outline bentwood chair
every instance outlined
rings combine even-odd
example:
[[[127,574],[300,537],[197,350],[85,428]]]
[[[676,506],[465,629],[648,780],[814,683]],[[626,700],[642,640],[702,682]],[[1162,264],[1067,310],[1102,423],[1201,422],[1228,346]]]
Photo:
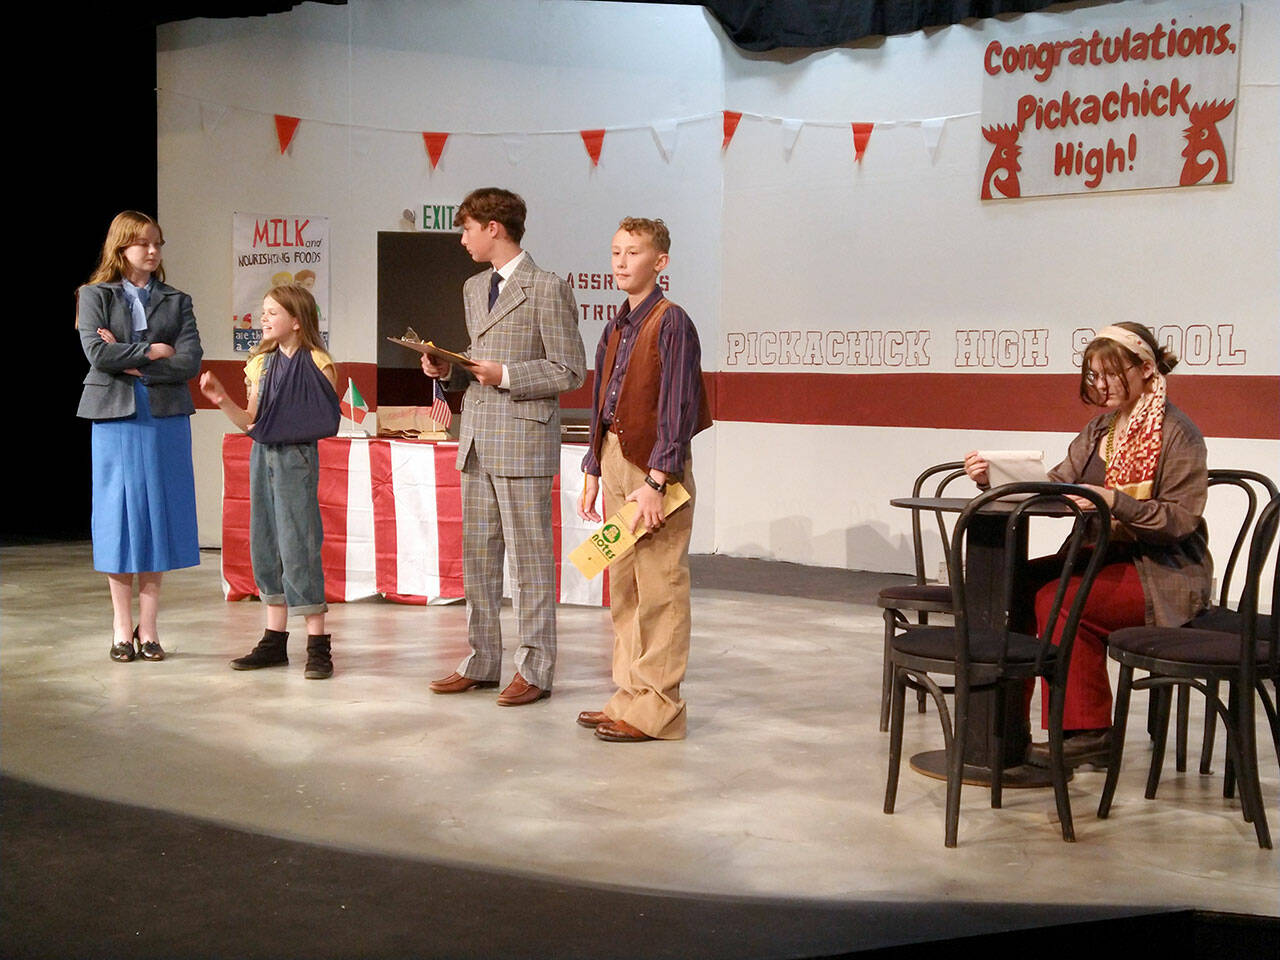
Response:
[[[975,497],[958,516],[949,545],[953,627],[916,626],[894,636],[889,644],[892,672],[890,750],[884,812],[893,813],[901,761],[905,691],[908,686],[925,689],[934,698],[942,727],[947,767],[945,846],[956,846],[970,695],[992,690],[996,705],[991,736],[991,806],[999,809],[1002,796],[1006,687],[1043,677],[1048,683],[1050,767],[1063,840],[1075,841],[1068,793],[1062,729],[1067,671],[1079,620],[1090,589],[1103,560],[1109,542],[1110,512],[1100,494],[1077,485],[1021,482],[1003,485]],[[1025,562],[1025,537],[1022,530],[1031,510],[1052,504],[1075,521],[1061,552],[1063,564],[1057,583],[1052,614],[1041,636],[1012,631],[1007,611],[1016,607],[1014,591],[1022,588],[1019,574]],[[987,627],[976,600],[994,585],[970,583],[965,568],[965,555],[975,514],[1007,510],[998,608],[1006,612]],[[936,676],[948,677],[954,688],[954,724]],[[1076,570],[1091,529],[1097,536],[1082,572]],[[1082,579],[1067,606],[1070,581],[1077,573]],[[1093,504],[1087,511],[1069,497],[1073,495]]]
[[[882,733],[888,730],[892,671],[890,661],[890,643],[896,632],[911,624],[905,613],[915,613],[918,625],[928,625],[930,613],[950,613],[952,606],[952,593],[950,585],[928,581],[921,516],[926,511],[916,508],[911,511],[915,575],[914,583],[883,588],[878,595],[876,604],[884,610],[884,645],[879,728]],[[941,476],[932,492],[933,497],[942,497],[946,488],[952,481],[965,476],[963,461],[948,461],[929,467],[918,476],[913,484],[912,498],[929,495],[925,492],[926,483]],[[948,544],[948,536],[942,513],[934,512],[942,544]],[[918,711],[925,712],[925,692],[918,691]]]
[[[1216,631],[1237,632],[1241,629],[1240,613],[1229,606],[1230,586],[1240,557],[1249,537],[1259,504],[1275,497],[1278,491],[1274,482],[1264,475],[1253,471],[1232,469],[1211,469],[1207,472],[1211,498],[1215,488],[1222,490],[1234,488],[1241,493],[1243,506],[1241,521],[1225,565],[1220,572],[1220,590],[1217,603],[1193,619],[1187,626]],[[1178,686],[1176,693],[1175,770],[1184,773],[1186,765],[1190,686]],[[1199,772],[1204,775],[1210,774],[1218,716],[1208,709],[1205,714]],[[1154,696],[1149,702],[1149,731],[1155,736],[1156,700]],[[1212,690],[1216,696],[1217,681],[1209,681]],[[1265,618],[1258,634],[1266,635]],[[1232,779],[1228,770],[1228,782]]]
[[[1192,628],[1134,627],[1112,632],[1108,647],[1109,656],[1120,664],[1107,777],[1098,809],[1100,819],[1109,814],[1121,764],[1131,689],[1151,689],[1159,710],[1145,797],[1154,800],[1163,763],[1171,687],[1182,686],[1197,690],[1206,697],[1206,710],[1222,720],[1226,728],[1228,762],[1239,782],[1243,819],[1253,823],[1260,848],[1270,849],[1271,843],[1259,781],[1255,720],[1255,692],[1262,698],[1274,744],[1280,753],[1280,734],[1275,705],[1268,695],[1263,680],[1275,683],[1280,674],[1280,617],[1275,616],[1280,599],[1280,580],[1273,566],[1269,584],[1264,583],[1262,573],[1269,559],[1274,565],[1277,523],[1280,518],[1280,497],[1273,497],[1261,512],[1253,529],[1237,629],[1216,631]],[[1270,592],[1271,618],[1258,617],[1259,597]],[[1225,705],[1218,694],[1218,684],[1224,680],[1230,687]],[[1134,680],[1134,669],[1147,671],[1147,676]],[[1231,796],[1231,782],[1228,778],[1223,795]]]

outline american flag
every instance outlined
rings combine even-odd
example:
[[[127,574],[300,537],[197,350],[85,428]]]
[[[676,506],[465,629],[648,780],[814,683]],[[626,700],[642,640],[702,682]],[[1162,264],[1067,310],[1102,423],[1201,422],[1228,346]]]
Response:
[[[430,411],[430,415],[442,431],[448,429],[452,419],[452,412],[448,404],[439,380],[433,380],[433,400]]]

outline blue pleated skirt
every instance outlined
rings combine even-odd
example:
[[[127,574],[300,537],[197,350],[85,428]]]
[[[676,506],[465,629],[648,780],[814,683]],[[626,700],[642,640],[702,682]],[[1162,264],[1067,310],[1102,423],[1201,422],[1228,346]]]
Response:
[[[136,412],[133,417],[92,423],[92,533],[95,570],[108,573],[158,572],[199,565],[199,553],[189,417],[185,415],[152,418],[147,387],[138,379],[134,384]]]

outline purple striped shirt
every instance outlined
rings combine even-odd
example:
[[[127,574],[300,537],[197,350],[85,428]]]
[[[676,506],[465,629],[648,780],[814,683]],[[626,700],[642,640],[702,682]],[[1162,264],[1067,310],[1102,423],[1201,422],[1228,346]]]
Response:
[[[663,317],[659,334],[661,365],[657,419],[657,440],[647,462],[648,467],[670,474],[681,474],[689,457],[689,443],[696,428],[702,395],[700,360],[700,342],[694,325],[683,309],[672,302]],[[622,329],[613,369],[599,408],[592,411],[591,434],[593,441],[599,434],[602,423],[611,423],[641,323],[665,293],[657,286],[633,311],[625,302],[616,317],[606,325],[596,350],[595,377],[599,383],[609,339],[615,330]],[[585,473],[600,476],[600,466],[592,444],[583,460],[582,468]]]

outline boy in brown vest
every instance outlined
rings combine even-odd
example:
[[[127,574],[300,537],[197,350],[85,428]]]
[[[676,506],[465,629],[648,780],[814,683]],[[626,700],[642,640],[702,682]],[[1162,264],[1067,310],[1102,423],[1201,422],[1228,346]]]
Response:
[[[628,298],[618,315],[606,325],[596,352],[590,445],[582,465],[585,476],[578,512],[584,520],[602,522],[595,502],[603,486],[605,517],[614,514],[626,501],[635,501],[639,508],[633,529],[649,532],[610,567],[611,614],[615,633],[612,674],[617,690],[602,711],[583,711],[577,722],[595,729],[596,738],[614,743],[685,737],[687,710],[678,690],[686,670],[690,633],[690,582],[688,556],[695,493],[690,458],[690,438],[712,423],[700,371],[700,346],[696,329],[684,310],[667,300],[657,282],[669,259],[670,234],[661,219],[625,218],[613,238],[611,258],[615,281]],[[661,506],[667,481],[680,480],[691,495],[689,503],[665,517]]]

